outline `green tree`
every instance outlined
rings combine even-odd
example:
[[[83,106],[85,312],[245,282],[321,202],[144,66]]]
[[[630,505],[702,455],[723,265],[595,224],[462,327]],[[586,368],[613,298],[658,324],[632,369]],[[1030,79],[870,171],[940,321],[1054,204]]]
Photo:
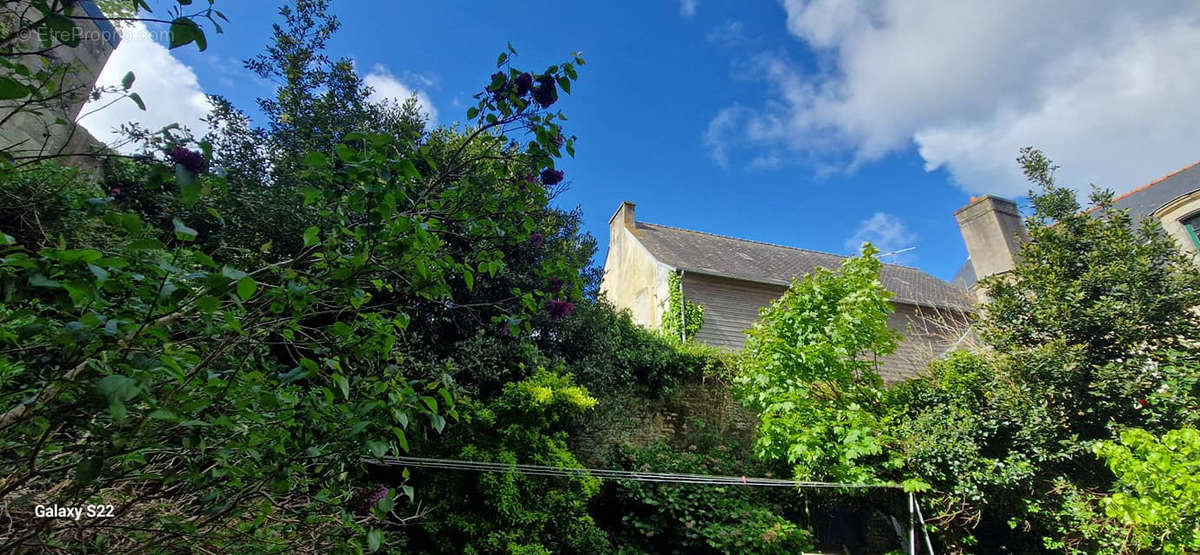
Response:
[[[991,302],[983,307],[977,329],[990,348],[976,353],[960,353],[934,363],[927,374],[900,386],[888,395],[891,429],[904,459],[903,471],[928,483],[934,491],[926,496],[944,542],[961,549],[984,545],[1019,552],[1053,549],[1075,552],[1120,551],[1120,543],[1111,542],[1114,523],[1097,508],[1097,495],[1114,487],[1114,473],[1092,455],[1093,444],[1116,439],[1123,429],[1134,426],[1155,434],[1195,424],[1200,406],[1200,355],[1194,340],[1200,302],[1200,276],[1153,220],[1134,222],[1127,212],[1113,208],[1110,192],[1094,191],[1090,209],[1082,210],[1073,192],[1054,183],[1054,164],[1037,150],[1023,149],[1019,162],[1038,191],[1031,193],[1032,216],[1026,221],[1030,240],[1023,245],[1013,272],[983,281]]]
[[[881,267],[875,248],[865,243],[861,256],[847,259],[837,273],[823,268],[793,282],[788,291],[761,311],[760,322],[747,332],[749,336],[737,385],[744,403],[759,414],[761,421],[755,450],[763,457],[786,460],[794,466],[797,478],[865,482],[875,480],[875,472],[869,463],[880,457],[886,438],[880,434],[882,382],[876,370],[878,358],[893,352],[899,335],[887,328],[887,316],[894,310],[888,300],[891,295],[878,279]]]

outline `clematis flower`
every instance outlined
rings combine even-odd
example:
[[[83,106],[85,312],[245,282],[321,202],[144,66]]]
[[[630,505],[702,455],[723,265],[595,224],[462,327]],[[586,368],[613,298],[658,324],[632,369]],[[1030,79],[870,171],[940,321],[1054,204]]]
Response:
[[[381,486],[375,487],[377,488],[360,490],[356,495],[355,512],[363,516],[370,514],[370,510],[387,496],[388,488]]]
[[[562,181],[564,176],[564,172],[550,168],[546,168],[540,174],[541,180],[546,186],[554,185]]]
[[[204,173],[207,169],[207,163],[202,154],[183,147],[175,147],[170,150],[168,154],[171,160],[185,169],[194,174],[199,174]]]
[[[534,232],[529,236],[529,240],[530,244],[536,248],[539,248],[544,245],[545,241],[545,237],[543,234]]]
[[[558,95],[554,78],[552,75],[547,74],[537,78],[538,85],[534,87],[532,91],[534,100],[543,108],[547,108],[558,100]]]
[[[555,319],[560,319],[569,315],[574,310],[574,303],[555,299],[552,299],[547,302],[547,310],[551,317]]]
[[[524,96],[532,90],[533,86],[533,79],[530,73],[526,72],[521,74],[514,80],[517,90],[518,96]]]

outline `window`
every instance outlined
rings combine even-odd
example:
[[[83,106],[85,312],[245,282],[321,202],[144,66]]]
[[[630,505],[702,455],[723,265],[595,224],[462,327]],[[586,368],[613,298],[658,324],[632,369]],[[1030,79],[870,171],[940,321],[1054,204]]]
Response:
[[[1197,249],[1200,250],[1200,213],[1196,213],[1183,220],[1181,222]]]

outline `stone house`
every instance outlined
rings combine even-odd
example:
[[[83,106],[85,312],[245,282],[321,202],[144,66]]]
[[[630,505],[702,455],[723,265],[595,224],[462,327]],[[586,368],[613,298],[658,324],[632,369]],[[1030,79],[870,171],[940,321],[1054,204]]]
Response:
[[[56,90],[43,101],[28,103],[29,97],[0,101],[0,151],[16,158],[75,155],[87,155],[103,150],[104,146],[76,122],[104,65],[121,40],[118,31],[100,10],[93,0],[79,0],[72,5],[73,33],[80,43],[73,48],[59,43],[48,52],[41,52],[40,36],[33,33],[21,34],[25,38],[12,47],[12,51],[34,53],[15,56],[21,63],[36,70],[46,66],[60,72],[60,79],[54,83]],[[19,0],[0,4],[0,27],[16,25],[23,17],[27,21],[36,20],[41,16],[28,0]],[[99,171],[100,162],[89,156],[69,156],[62,161],[90,171]]]
[[[637,324],[654,329],[660,328],[668,294],[669,274],[680,272],[679,284],[686,299],[704,306],[704,322],[695,339],[707,344],[731,350],[743,348],[745,332],[758,318],[759,310],[786,291],[793,277],[804,276],[818,267],[838,269],[845,256],[764,243],[636,221],[634,203],[623,202],[610,221],[610,239],[601,290],[617,308],[628,309]],[[881,360],[880,375],[889,383],[912,376],[964,338],[974,301],[968,291],[913,268],[885,263],[880,279],[892,294],[895,308],[888,325],[905,336],[895,353]]]
[[[976,199],[955,213],[968,253],[968,259],[951,283],[978,293],[978,279],[1012,270],[1025,231],[1017,207],[1012,201],[988,195]],[[1114,198],[1114,208],[1127,210],[1135,222],[1149,217],[1158,220],[1167,234],[1175,240],[1181,252],[1200,262],[1200,162],[1196,162],[1124,194]]]

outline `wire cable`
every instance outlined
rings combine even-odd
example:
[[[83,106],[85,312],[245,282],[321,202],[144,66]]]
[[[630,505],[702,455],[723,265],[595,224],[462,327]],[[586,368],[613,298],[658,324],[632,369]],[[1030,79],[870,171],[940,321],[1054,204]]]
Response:
[[[644,472],[620,470],[561,467],[537,465],[411,457],[382,457],[362,459],[366,462],[383,466],[407,466],[433,469],[503,473],[514,472],[535,476],[592,477],[607,479],[682,484],[725,485],[768,487],[830,488],[837,489],[862,489],[866,488],[895,489],[901,488],[898,484],[884,483],[877,484],[804,481],[759,477],[706,475],[695,474]]]

